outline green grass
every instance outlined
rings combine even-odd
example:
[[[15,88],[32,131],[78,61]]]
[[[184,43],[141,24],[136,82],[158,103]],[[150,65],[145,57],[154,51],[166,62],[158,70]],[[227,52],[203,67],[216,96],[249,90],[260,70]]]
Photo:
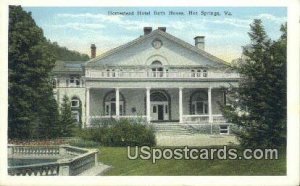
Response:
[[[135,160],[129,160],[127,157],[127,147],[101,147],[100,150],[99,161],[105,164],[112,166],[112,169],[108,171],[105,175],[123,175],[125,176],[130,175],[167,176],[192,175],[239,175],[286,175],[286,158],[284,150],[279,151],[279,160],[173,160],[175,159],[167,160],[158,160],[154,165],[151,160],[143,160],[139,159]]]

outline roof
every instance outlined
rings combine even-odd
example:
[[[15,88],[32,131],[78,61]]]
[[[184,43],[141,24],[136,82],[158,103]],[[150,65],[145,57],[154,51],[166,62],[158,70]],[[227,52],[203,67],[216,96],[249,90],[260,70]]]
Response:
[[[84,63],[86,62],[84,61],[64,61],[58,60],[57,62],[56,60],[55,66],[53,70],[53,73],[61,73],[65,72],[66,73],[70,73],[75,72],[73,73],[78,73],[82,72],[82,68]]]
[[[220,64],[223,65],[229,66],[230,64],[227,62],[213,55],[186,42],[166,32],[157,29],[146,35],[141,36],[138,38],[125,44],[108,51],[100,55],[95,58],[91,59],[84,64],[87,65],[97,62],[100,60],[119,52],[120,51],[134,45],[142,42],[148,38],[153,36],[157,34],[170,40],[190,50],[199,54],[204,57],[209,59],[210,60]]]

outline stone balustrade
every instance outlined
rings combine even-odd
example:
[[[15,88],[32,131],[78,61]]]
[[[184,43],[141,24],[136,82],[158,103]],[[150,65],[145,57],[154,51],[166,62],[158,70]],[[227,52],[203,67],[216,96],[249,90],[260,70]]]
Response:
[[[18,157],[31,155],[32,158],[42,156],[42,155],[46,156],[68,157],[73,156],[70,158],[62,158],[56,161],[58,162],[44,163],[34,164],[22,166],[14,166],[8,168],[8,174],[12,176],[72,176],[77,175],[91,168],[97,164],[97,158],[98,150],[93,150],[75,147],[67,145],[55,146],[36,146],[32,145],[30,146],[12,145],[8,145],[8,157],[11,158],[18,154]]]
[[[37,164],[22,166],[8,167],[8,174],[12,176],[58,176],[59,174],[59,163],[55,162],[53,163]]]
[[[13,145],[8,145],[9,155],[30,155],[41,156],[45,155],[49,156],[53,155],[54,156],[59,154],[59,146],[36,146],[30,145],[32,146]]]

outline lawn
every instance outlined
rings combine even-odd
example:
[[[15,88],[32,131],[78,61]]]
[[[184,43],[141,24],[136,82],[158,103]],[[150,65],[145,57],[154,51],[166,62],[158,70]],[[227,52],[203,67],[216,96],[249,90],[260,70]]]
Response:
[[[139,159],[135,160],[129,160],[127,157],[127,147],[102,147],[98,150],[100,150],[99,161],[105,164],[112,166],[112,169],[105,173],[105,175],[123,175],[125,176],[130,175],[135,176],[133,175],[164,176],[195,175],[221,175],[219,176],[226,175],[286,175],[286,158],[284,149],[279,151],[279,160],[198,160],[177,160],[173,159],[169,160],[158,160],[154,165],[151,160],[143,160]]]

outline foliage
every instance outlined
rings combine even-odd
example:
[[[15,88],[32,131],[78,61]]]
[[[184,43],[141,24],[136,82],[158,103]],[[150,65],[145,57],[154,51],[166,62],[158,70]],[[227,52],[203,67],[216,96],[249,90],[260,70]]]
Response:
[[[77,134],[80,137],[85,140],[90,140],[98,142],[103,145],[108,146],[141,146],[146,145],[151,146],[155,145],[155,139],[154,130],[148,126],[137,122],[130,121],[125,119],[119,120],[113,120],[107,121],[107,120],[103,123],[96,125],[92,128],[82,129],[78,129]]]
[[[74,119],[72,115],[71,105],[70,98],[69,100],[68,96],[64,95],[62,105],[61,103],[60,109],[59,126],[59,128],[58,133],[59,133],[61,137],[69,137],[73,136],[74,131],[76,127],[76,124]]]
[[[8,100],[9,104],[8,111],[8,132],[9,138],[31,139],[36,138],[53,138],[55,137],[69,135],[69,130],[67,125],[62,131],[62,125],[59,125],[59,115],[56,100],[54,99],[50,75],[56,60],[88,60],[88,56],[74,51],[70,51],[64,47],[60,47],[56,42],[52,43],[44,37],[42,29],[37,26],[30,13],[25,12],[20,6],[9,6],[9,48],[8,52],[9,82],[9,88],[8,90],[9,96]],[[62,115],[63,122],[67,122]]]
[[[52,53],[55,57],[56,60],[69,61],[87,61],[89,58],[90,57],[86,54],[82,54],[76,51],[73,51],[69,50],[65,47],[63,47],[59,46],[57,42],[54,42],[48,41],[48,48]]]
[[[28,138],[39,138],[41,137],[48,138],[55,133],[55,125],[57,122],[58,114],[55,101],[54,99],[49,75],[55,63],[55,57],[48,49],[48,44],[41,28],[38,27],[32,18],[30,13],[25,12],[20,6],[9,6],[9,33],[8,37],[9,43],[8,55],[9,83],[8,90],[9,96],[8,100],[9,104],[8,111],[8,134],[10,138],[19,138],[23,139]]]
[[[232,98],[228,100],[231,105],[222,107],[223,114],[230,122],[239,126],[239,130],[236,130],[235,133],[239,139],[242,146],[249,148],[254,147],[263,147],[267,148],[280,146],[285,144],[286,137],[286,25],[282,26],[281,31],[283,32],[281,38],[277,41],[271,41],[268,37],[263,27],[261,20],[256,19],[250,26],[251,30],[249,33],[251,44],[245,47],[243,51],[244,59],[235,67],[242,77],[238,88],[229,90],[229,94]]]
[[[93,148],[98,147],[101,145],[99,144],[101,143],[90,140],[76,139],[78,140],[69,140],[69,145],[74,146],[86,148]]]

